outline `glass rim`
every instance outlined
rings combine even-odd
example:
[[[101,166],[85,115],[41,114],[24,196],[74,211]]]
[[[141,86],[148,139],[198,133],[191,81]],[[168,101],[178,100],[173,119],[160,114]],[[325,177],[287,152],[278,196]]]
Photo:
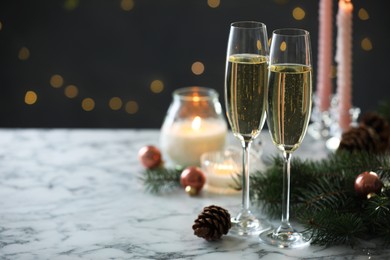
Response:
[[[193,101],[195,96],[197,97],[197,100],[202,101],[210,100],[211,99],[218,98],[218,92],[214,89],[206,87],[196,86],[188,86],[190,87],[185,87],[174,90],[172,94],[174,98],[178,98],[185,101]]]
[[[233,22],[231,23],[231,27],[235,28],[244,29],[251,29],[262,28],[266,28],[266,25],[264,23],[256,21],[250,20],[246,20],[248,21],[239,21]],[[246,25],[252,25],[250,26],[244,26]]]
[[[283,35],[291,37],[298,36],[306,36],[310,35],[309,31],[304,29],[296,28],[279,28],[281,29],[277,29],[273,30],[273,34],[278,35]]]

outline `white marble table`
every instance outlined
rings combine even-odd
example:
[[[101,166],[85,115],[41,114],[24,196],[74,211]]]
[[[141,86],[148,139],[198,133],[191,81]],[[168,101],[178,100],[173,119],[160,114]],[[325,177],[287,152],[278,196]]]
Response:
[[[48,130],[26,129],[0,129],[0,259],[179,259],[362,259],[390,259],[390,249],[382,250],[370,241],[364,246],[353,248],[343,246],[326,248],[314,246],[298,250],[284,250],[261,245],[256,237],[237,237],[230,235],[224,236],[222,240],[210,243],[193,235],[192,226],[194,220],[204,206],[215,204],[226,208],[230,211],[239,207],[241,196],[224,196],[203,192],[199,197],[190,197],[182,190],[158,196],[146,192],[139,178],[142,169],[137,159],[138,149],[147,144],[158,144],[159,130],[76,130],[58,129]],[[320,158],[326,154],[322,144],[315,142],[308,137],[297,155]],[[264,153],[275,153],[266,136]]]

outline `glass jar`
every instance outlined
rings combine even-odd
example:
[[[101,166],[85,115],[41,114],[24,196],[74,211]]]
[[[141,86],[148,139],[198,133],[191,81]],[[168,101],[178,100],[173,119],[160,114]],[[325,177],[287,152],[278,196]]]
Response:
[[[227,125],[222,113],[222,108],[218,98],[218,93],[213,89],[202,87],[188,87],[179,89],[173,91],[173,99],[168,110],[162,126],[160,140],[161,148],[164,155],[176,166],[186,167],[189,166],[200,166],[200,157],[205,152],[221,150],[224,148],[227,134]]]

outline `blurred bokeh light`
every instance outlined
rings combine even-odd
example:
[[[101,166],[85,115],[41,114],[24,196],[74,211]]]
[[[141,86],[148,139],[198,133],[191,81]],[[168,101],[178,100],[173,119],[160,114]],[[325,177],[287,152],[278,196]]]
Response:
[[[47,0],[39,1],[17,0],[5,0],[0,2],[0,108],[1,127],[105,127],[156,128],[160,127],[172,98],[172,91],[178,88],[197,85],[216,89],[223,105],[223,92],[227,39],[230,23],[241,20],[256,20],[266,23],[270,37],[272,30],[283,27],[299,27],[309,31],[312,39],[314,70],[316,66],[318,39],[318,1],[267,0],[261,1],[244,0],[240,1],[226,0],[185,1],[177,0],[164,1],[156,0]],[[353,33],[353,103],[364,111],[374,109],[380,100],[390,96],[385,70],[388,59],[389,38],[385,34],[389,20],[384,0],[353,0],[354,8]],[[334,17],[337,11],[337,1],[334,0]]]

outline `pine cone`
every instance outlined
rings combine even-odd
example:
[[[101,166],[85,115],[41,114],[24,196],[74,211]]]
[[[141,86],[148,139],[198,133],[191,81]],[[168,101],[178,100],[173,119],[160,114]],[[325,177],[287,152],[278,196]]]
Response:
[[[360,124],[374,128],[377,132],[381,132],[388,124],[387,120],[380,115],[375,112],[366,112],[368,113],[363,114],[360,119]]]
[[[376,153],[380,150],[381,144],[379,136],[373,128],[364,126],[365,125],[361,125],[356,128],[352,128],[348,131],[342,134],[340,144],[338,150],[346,150],[351,152],[356,151],[366,151]]]
[[[390,124],[385,118],[378,114],[374,112],[368,112],[363,115],[360,120],[360,125],[373,128],[378,135],[380,139],[380,144],[378,148],[378,152],[385,152],[385,151],[390,149]]]
[[[196,236],[201,237],[209,241],[220,239],[223,234],[227,234],[230,228],[231,228],[231,224],[230,215],[228,211],[218,206],[213,205],[206,207],[202,211],[198,216],[198,217],[192,227]]]

